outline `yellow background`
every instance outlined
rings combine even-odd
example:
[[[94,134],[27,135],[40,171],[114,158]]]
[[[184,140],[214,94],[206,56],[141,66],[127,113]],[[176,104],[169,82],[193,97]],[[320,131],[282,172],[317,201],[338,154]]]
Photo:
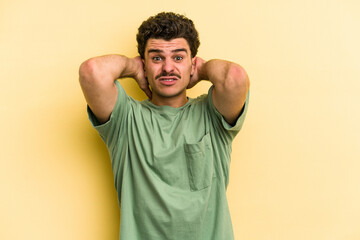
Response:
[[[360,92],[360,2],[353,0],[294,0],[210,1],[180,0],[124,1],[64,0],[60,1],[38,0],[0,0],[0,7],[0,160],[0,239],[47,239],[70,239],[118,239],[119,214],[107,151],[100,138],[87,120],[85,101],[78,83],[78,68],[82,61],[93,56],[112,53],[120,53],[130,56],[136,56],[135,35],[138,27],[144,19],[161,11],[176,11],[194,20],[200,34],[201,44],[198,55],[206,59],[220,58],[238,62],[247,70],[251,80],[251,98],[249,111],[243,129],[234,142],[228,195],[236,239],[257,240],[360,240],[360,115],[359,110]],[[127,78],[121,82],[128,93],[138,99],[145,98],[133,81]],[[207,91],[209,84],[200,84],[188,94],[194,96]]]

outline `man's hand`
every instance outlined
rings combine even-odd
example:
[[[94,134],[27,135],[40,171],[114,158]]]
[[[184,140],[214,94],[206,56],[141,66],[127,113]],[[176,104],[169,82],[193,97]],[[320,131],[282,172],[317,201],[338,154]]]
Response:
[[[128,60],[131,61],[132,61],[134,72],[133,76],[131,76],[135,79],[139,86],[141,90],[143,90],[147,96],[148,96],[150,100],[152,96],[152,93],[149,87],[149,84],[145,76],[144,67],[143,61],[142,60],[140,56]]]
[[[193,61],[194,72],[193,73],[190,79],[190,81],[187,87],[189,89],[193,87],[199,82],[202,80],[208,80],[204,66],[205,66],[206,61],[199,57],[195,57]]]

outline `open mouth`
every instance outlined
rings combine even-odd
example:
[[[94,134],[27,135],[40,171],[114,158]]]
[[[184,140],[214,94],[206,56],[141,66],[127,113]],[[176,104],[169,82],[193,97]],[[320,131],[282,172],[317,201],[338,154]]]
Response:
[[[170,78],[172,79],[160,79],[160,81],[168,82],[175,81],[177,80],[174,78]]]
[[[180,76],[176,76],[175,74],[171,74],[171,75],[164,76],[164,75],[158,77],[158,81],[162,84],[168,86],[172,85],[176,83],[176,81],[180,79]]]
[[[177,80],[177,78],[172,78],[166,77],[168,78],[160,78],[159,80],[162,84],[167,85],[173,85]]]

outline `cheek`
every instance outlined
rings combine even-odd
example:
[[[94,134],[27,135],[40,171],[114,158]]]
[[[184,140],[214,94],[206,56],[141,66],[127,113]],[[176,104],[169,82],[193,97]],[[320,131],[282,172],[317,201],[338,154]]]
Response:
[[[145,75],[149,77],[153,76],[151,75],[156,75],[159,70],[157,66],[155,65],[156,66],[152,65],[147,65],[145,68]]]
[[[187,75],[192,75],[194,71],[194,69],[193,65],[191,65],[187,67],[186,70],[185,69]]]

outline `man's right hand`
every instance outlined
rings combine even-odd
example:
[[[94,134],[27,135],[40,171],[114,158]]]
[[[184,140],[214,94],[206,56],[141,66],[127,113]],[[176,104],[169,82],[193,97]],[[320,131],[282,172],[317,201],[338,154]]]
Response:
[[[143,90],[150,100],[152,96],[152,93],[149,87],[149,84],[146,78],[144,70],[144,65],[142,60],[140,56],[139,56],[131,59],[128,59],[133,62],[134,68],[134,76],[131,76],[135,79],[139,86],[141,90]]]

